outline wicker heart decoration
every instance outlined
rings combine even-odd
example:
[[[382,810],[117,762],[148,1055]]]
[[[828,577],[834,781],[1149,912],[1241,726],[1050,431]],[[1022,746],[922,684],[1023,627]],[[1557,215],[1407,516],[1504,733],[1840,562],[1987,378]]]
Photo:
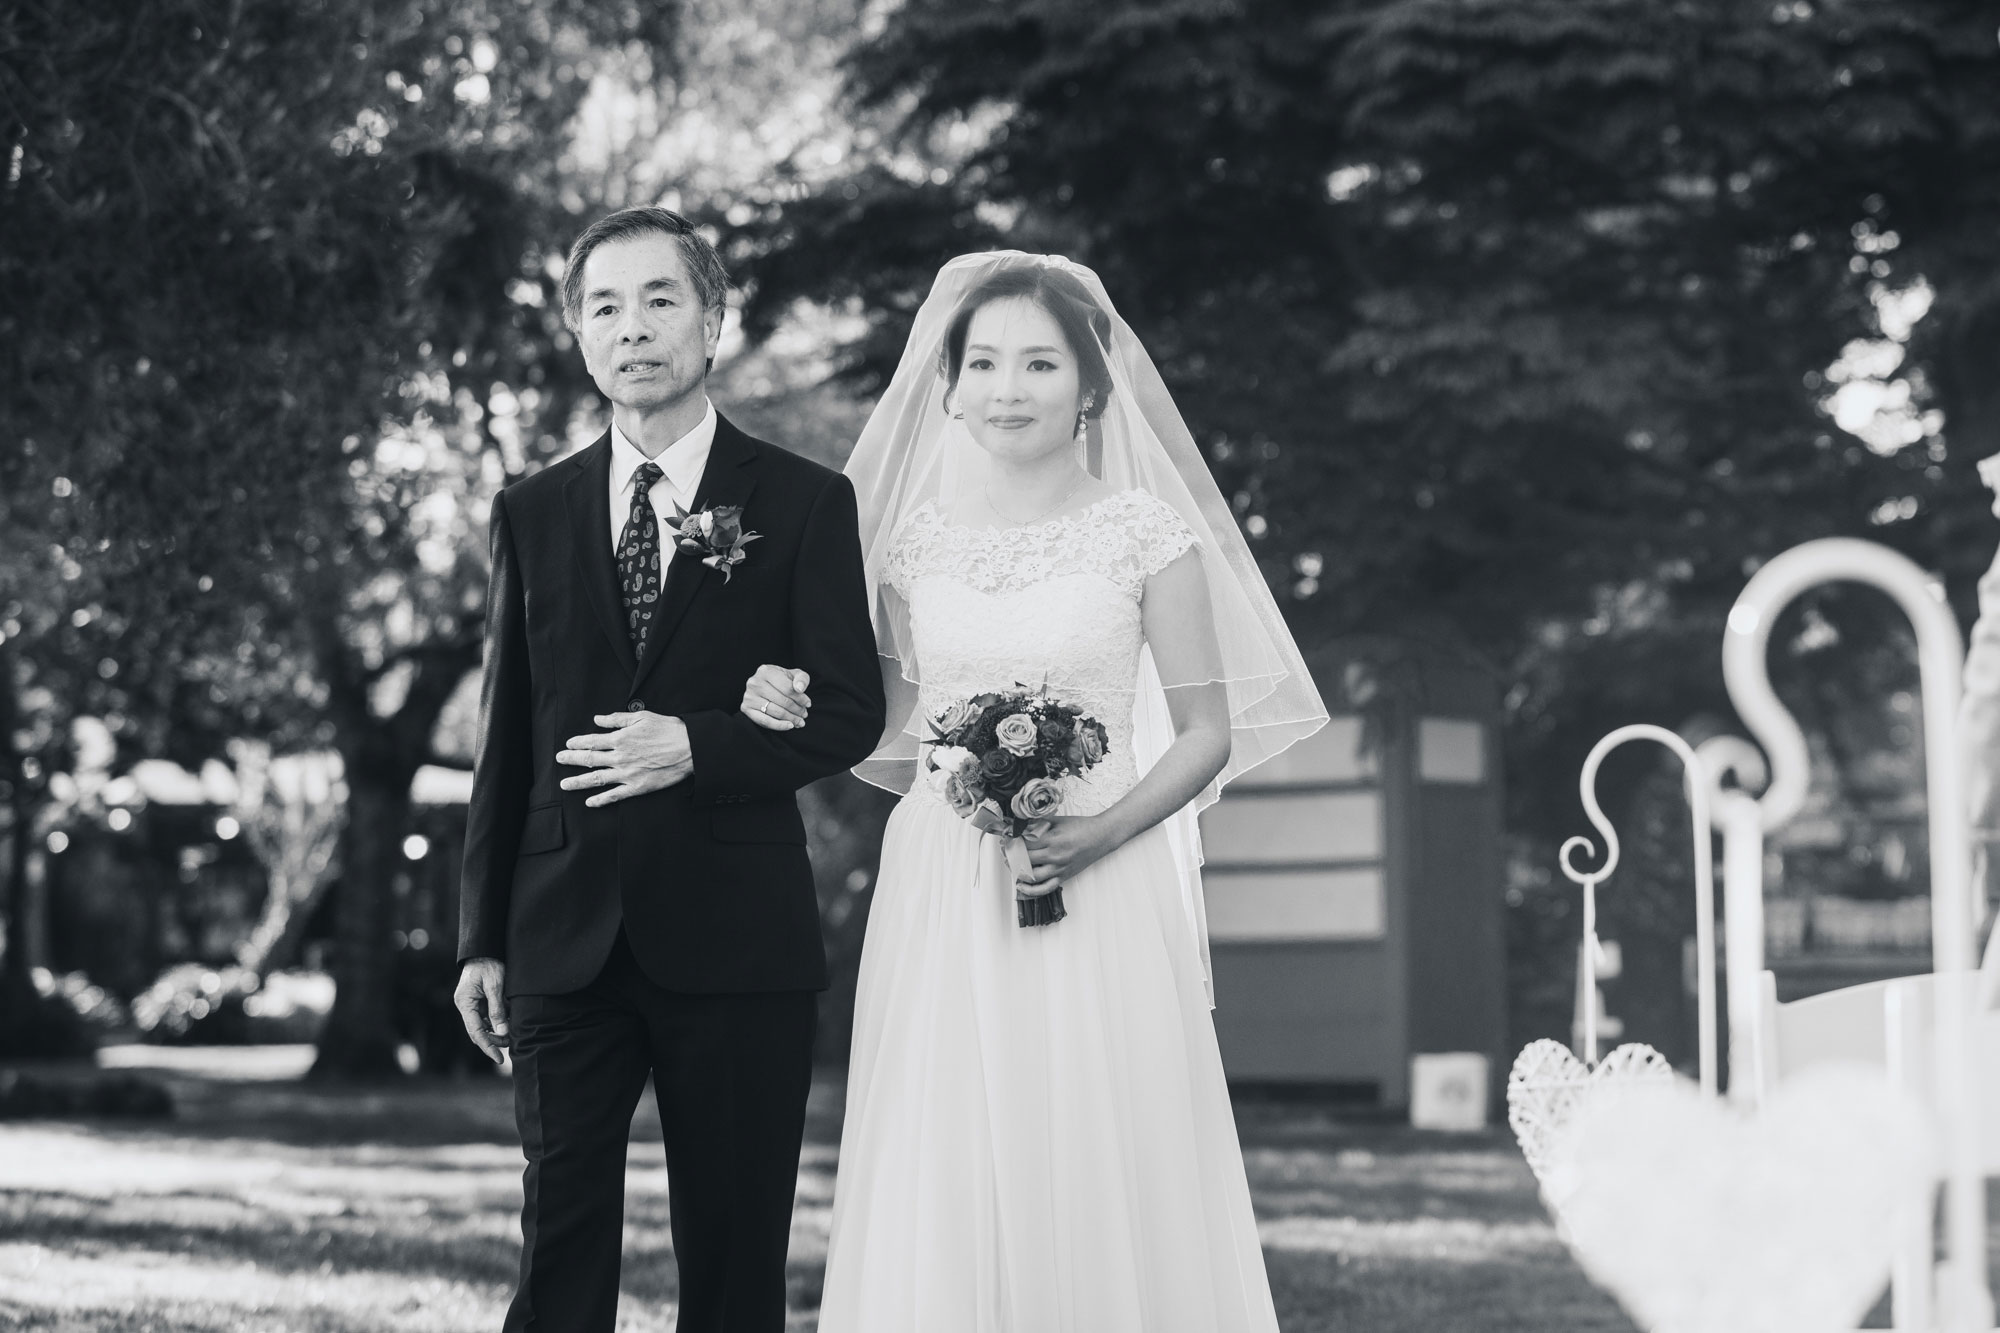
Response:
[[[1672,1082],[1675,1076],[1665,1057],[1648,1045],[1633,1043],[1617,1046],[1593,1070],[1559,1042],[1542,1038],[1525,1047],[1514,1062],[1507,1083],[1508,1121],[1536,1178],[1546,1185],[1553,1156],[1586,1101],[1610,1085]]]
[[[1564,1239],[1592,1279],[1616,1296],[1636,1322],[1653,1333],[1825,1333],[1853,1329],[1885,1288],[1900,1227],[1927,1226],[1935,1169],[1929,1121],[1917,1103],[1891,1090],[1877,1070],[1830,1065],[1803,1071],[1753,1117],[1679,1084],[1622,1086],[1586,1100],[1558,1149],[1544,1190],[1558,1212]]]

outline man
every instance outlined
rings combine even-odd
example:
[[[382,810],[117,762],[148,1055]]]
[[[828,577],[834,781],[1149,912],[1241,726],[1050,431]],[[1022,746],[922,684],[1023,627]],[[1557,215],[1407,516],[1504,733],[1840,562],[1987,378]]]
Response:
[[[517,1118],[525,1155],[522,1264],[505,1328],[611,1333],[618,1295],[627,1132],[648,1074],[653,1077],[664,1132],[683,1333],[778,1333],[785,1323],[784,1268],[810,1070],[817,992],[828,984],[797,788],[863,760],[881,736],[884,707],[851,486],[843,477],[744,434],[714,412],[703,388],[720,336],[728,280],[717,255],[680,215],[636,207],[597,221],[575,242],[564,277],[564,312],[593,378],[613,407],[612,427],[589,448],[507,488],[494,500],[481,726],[463,872],[457,1001],[471,1038],[493,1059],[512,1047]],[[784,732],[759,729],[738,711],[746,681],[761,662],[797,663],[814,699],[809,721]]]

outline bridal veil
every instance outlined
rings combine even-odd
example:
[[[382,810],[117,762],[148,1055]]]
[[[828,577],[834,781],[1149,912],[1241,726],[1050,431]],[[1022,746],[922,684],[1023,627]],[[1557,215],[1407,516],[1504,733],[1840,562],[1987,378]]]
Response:
[[[928,728],[915,704],[924,666],[914,651],[907,605],[885,576],[889,552],[907,517],[932,500],[945,512],[984,483],[985,455],[946,407],[939,352],[948,324],[968,295],[1000,269],[1024,265],[1054,266],[1068,272],[1109,319],[1100,351],[1112,377],[1112,394],[1079,443],[1088,469],[1116,490],[1145,490],[1177,511],[1198,537],[1221,664],[1217,680],[1162,680],[1150,652],[1143,653],[1132,691],[1135,759],[1143,775],[1175,737],[1166,699],[1172,689],[1220,683],[1227,689],[1232,747],[1226,767],[1195,801],[1167,822],[1187,906],[1207,965],[1196,814],[1216,799],[1222,786],[1320,728],[1327,713],[1260,569],[1151,358],[1112,303],[1096,273],[1060,257],[1005,251],[962,256],[944,265],[917,316],[897,369],[845,467],[857,493],[874,622],[890,703],[888,729],[874,753],[854,770],[867,781],[900,793],[909,790]]]

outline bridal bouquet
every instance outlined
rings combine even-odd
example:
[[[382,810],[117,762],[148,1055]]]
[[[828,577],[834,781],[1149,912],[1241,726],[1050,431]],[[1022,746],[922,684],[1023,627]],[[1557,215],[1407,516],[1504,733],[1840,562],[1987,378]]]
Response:
[[[1108,740],[1104,726],[1075,706],[1053,698],[1046,691],[1017,686],[1012,693],[983,693],[947,706],[931,721],[933,740],[924,760],[932,784],[957,813],[983,831],[1003,838],[1003,853],[1017,880],[1017,921],[1021,927],[1051,924],[1065,917],[1060,885],[1040,892],[1021,889],[1018,880],[1032,869],[1024,838],[1033,826],[1053,815],[1062,802],[1061,778],[1086,771],[1104,757]]]

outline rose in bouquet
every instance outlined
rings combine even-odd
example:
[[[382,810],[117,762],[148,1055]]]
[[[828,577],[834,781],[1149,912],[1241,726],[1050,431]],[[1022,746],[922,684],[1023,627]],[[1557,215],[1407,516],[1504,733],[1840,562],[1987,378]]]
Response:
[[[1018,686],[1009,693],[984,693],[948,705],[931,719],[932,741],[924,759],[931,781],[955,812],[985,832],[1003,839],[1003,853],[1016,878],[1017,921],[1021,927],[1050,924],[1066,916],[1059,882],[1048,890],[1019,883],[1032,869],[1024,837],[1055,814],[1063,800],[1062,778],[1083,773],[1103,759],[1109,739],[1101,723],[1043,690]]]

